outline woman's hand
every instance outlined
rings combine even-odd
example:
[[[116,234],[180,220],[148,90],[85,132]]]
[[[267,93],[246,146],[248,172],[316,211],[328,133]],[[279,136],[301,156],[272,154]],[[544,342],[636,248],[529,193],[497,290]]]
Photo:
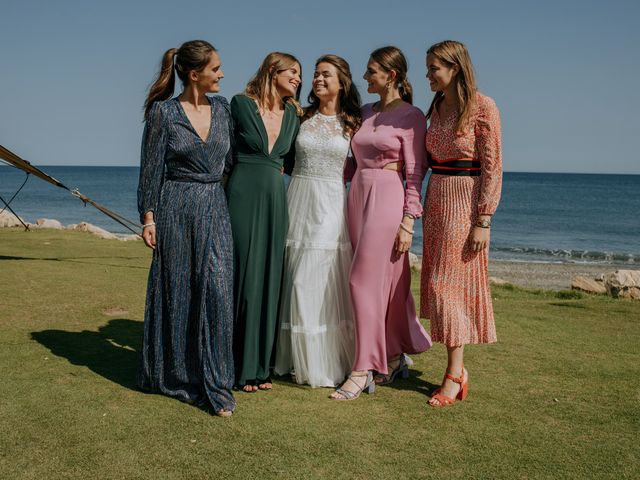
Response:
[[[398,231],[394,245],[395,250],[398,255],[408,252],[411,246],[413,238],[413,229],[414,219],[410,217],[404,217],[400,226],[399,225]]]
[[[487,248],[488,248],[490,239],[490,228],[484,228],[476,226],[472,229],[471,242],[471,247],[474,252],[478,253]]]
[[[154,221],[153,212],[151,211],[145,214],[142,235],[145,245],[154,250],[156,246],[156,226]]]

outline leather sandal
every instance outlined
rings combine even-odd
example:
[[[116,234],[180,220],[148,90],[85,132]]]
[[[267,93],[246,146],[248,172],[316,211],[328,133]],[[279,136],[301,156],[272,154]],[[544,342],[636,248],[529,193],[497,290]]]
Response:
[[[258,389],[261,390],[272,390],[273,386],[273,385],[272,381],[270,377],[265,378],[267,379],[261,380],[256,380],[256,384],[258,385]]]
[[[388,374],[381,374],[379,373],[375,375],[375,381],[376,385],[387,385],[392,383],[399,374],[401,379],[407,379],[409,376],[409,362],[406,355],[402,354],[398,358],[399,362],[397,366]]]
[[[245,384],[243,385],[237,385],[236,388],[241,391],[245,393],[254,393],[259,389],[256,385],[255,380],[247,380]]]
[[[342,396],[340,397],[329,396],[332,399],[338,401],[348,401],[357,399],[364,390],[369,394],[373,394],[375,391],[375,384],[372,372],[367,370],[367,373],[357,374],[351,374],[339,388],[334,391]],[[349,381],[355,384],[358,390],[354,392],[346,390],[342,387]],[[354,379],[354,377],[366,377],[366,383],[361,387]]]
[[[460,385],[460,389],[455,398],[446,396],[441,393],[441,388],[437,389],[432,396],[432,399],[438,400],[439,404],[432,404],[430,401],[428,404],[433,407],[448,406],[453,405],[457,401],[462,401],[466,398],[468,390],[468,374],[463,365],[461,374],[458,378],[448,373],[445,374],[445,379],[448,379]]]

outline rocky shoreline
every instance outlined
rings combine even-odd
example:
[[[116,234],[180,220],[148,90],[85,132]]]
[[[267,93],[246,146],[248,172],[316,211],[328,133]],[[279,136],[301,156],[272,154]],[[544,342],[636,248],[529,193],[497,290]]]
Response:
[[[142,239],[138,235],[130,234],[115,234],[96,226],[86,222],[81,222],[77,224],[63,225],[58,220],[45,218],[37,219],[35,223],[31,223],[19,218],[7,211],[0,212],[0,228],[19,227],[23,227],[22,221],[31,229],[46,229],[67,230],[83,232],[89,233],[105,239],[110,239],[124,241],[133,241]]]
[[[640,265],[631,265],[622,267],[605,264],[553,263],[540,263],[491,260],[489,264],[489,273],[493,284],[508,283],[527,288],[535,288],[557,290],[573,289],[593,293],[608,294],[632,298],[640,298]],[[32,229],[53,229],[86,232],[105,239],[128,241],[140,240],[140,236],[115,234],[86,222],[64,226],[59,221],[52,219],[39,219],[34,223],[24,222]],[[8,211],[0,213],[0,227],[22,227],[21,221]],[[419,271],[421,266],[421,258],[410,253],[410,262],[413,270]]]
[[[609,279],[615,272],[633,272],[631,273],[622,273],[622,278],[610,278],[610,284],[615,292],[615,296],[626,296],[630,298],[640,298],[640,265],[629,265],[621,266],[606,264],[550,263],[522,262],[495,260],[489,260],[489,272],[491,283],[500,284],[508,283],[522,287],[537,289],[564,290],[573,289],[596,294],[609,293],[605,284],[605,279]],[[421,258],[411,253],[411,265],[414,270],[420,270]],[[624,285],[616,286],[616,282],[625,281]],[[618,291],[623,291],[620,295]]]

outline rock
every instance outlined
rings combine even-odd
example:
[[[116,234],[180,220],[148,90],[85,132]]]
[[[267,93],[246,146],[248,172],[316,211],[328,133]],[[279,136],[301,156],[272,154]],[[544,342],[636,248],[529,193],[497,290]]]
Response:
[[[101,228],[91,224],[85,222],[81,222],[80,224],[74,225],[72,229],[76,231],[85,232],[90,233],[105,239],[117,239],[117,236]],[[68,227],[66,228],[71,228],[71,225]]]
[[[606,294],[607,290],[602,282],[601,282],[596,279],[592,279],[582,276],[578,276],[573,278],[571,285],[571,289],[574,290],[585,291],[583,292],[594,294]]]
[[[0,215],[0,228],[11,227],[22,226],[22,224],[18,217],[17,217],[7,210],[4,210]],[[1,206],[0,209],[1,210],[4,205]]]
[[[63,229],[64,228],[61,223],[57,220],[53,219],[37,219],[36,222],[37,228],[59,229]]]
[[[496,277],[489,277],[489,283],[493,285],[505,285],[509,284],[509,282],[503,279]]]
[[[605,275],[604,284],[607,291],[611,296],[625,298],[640,299],[640,270],[619,270]]]
[[[130,234],[132,235],[119,235],[117,236],[118,240],[123,241],[133,241],[142,240],[142,238],[138,235]]]
[[[107,316],[111,316],[111,317],[128,315],[130,313],[126,309],[118,307],[114,307],[112,308],[107,308],[102,310],[102,313]]]
[[[415,271],[420,272],[422,269],[422,262],[421,257],[420,257],[415,254],[411,252],[409,252],[409,260],[410,268]]]

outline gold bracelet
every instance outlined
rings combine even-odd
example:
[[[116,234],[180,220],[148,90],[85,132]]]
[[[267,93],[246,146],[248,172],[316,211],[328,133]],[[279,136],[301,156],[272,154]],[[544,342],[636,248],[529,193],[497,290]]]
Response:
[[[412,235],[414,234],[414,230],[411,230],[402,223],[400,223],[400,228],[407,232],[408,233]]]

